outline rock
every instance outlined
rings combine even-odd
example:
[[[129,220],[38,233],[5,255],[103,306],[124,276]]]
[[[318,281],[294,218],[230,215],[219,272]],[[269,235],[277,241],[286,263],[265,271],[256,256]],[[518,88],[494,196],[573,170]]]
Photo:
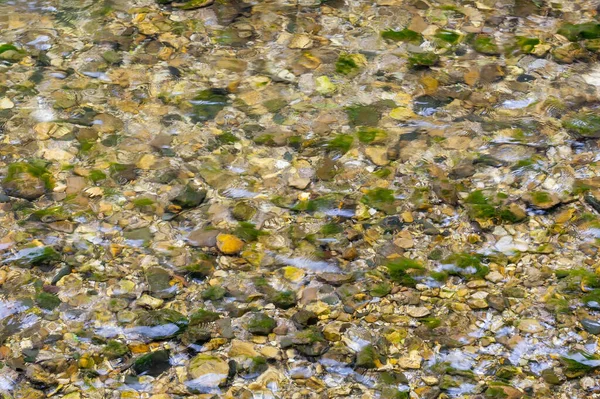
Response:
[[[196,207],[199,205],[206,199],[207,191],[204,189],[197,188],[190,185],[186,185],[182,191],[174,198],[171,200],[174,204],[179,206],[184,209],[187,209]]]
[[[307,326],[316,324],[318,320],[318,317],[316,313],[308,310],[301,309],[294,314],[291,319],[298,329],[306,328]]]
[[[420,356],[418,351],[414,350],[410,351],[408,356],[403,356],[398,359],[398,363],[402,368],[409,369],[420,369],[423,358]]]
[[[311,181],[311,179],[309,178],[303,177],[296,175],[294,175],[289,177],[288,184],[291,188],[292,187],[302,190],[306,188],[307,188]]]
[[[480,309],[485,309],[489,307],[488,303],[485,299],[479,298],[470,298],[467,302],[467,303],[471,309],[479,310]]]
[[[251,219],[257,212],[255,208],[245,202],[239,202],[233,207],[232,214],[235,219],[241,221],[247,221]]]
[[[497,383],[490,383],[485,393],[485,398],[498,398],[500,397],[506,399],[518,399],[524,396],[524,392],[518,389],[511,386]]]
[[[140,313],[136,321],[137,327],[132,329],[132,332],[137,333],[149,339],[156,340],[162,340],[174,337],[183,332],[187,327],[189,323],[188,319],[178,311],[171,309],[160,309],[156,310],[151,310]]]
[[[230,371],[230,367],[227,361],[220,357],[207,354],[199,354],[192,359],[188,367],[188,374],[191,380],[186,382],[186,386],[193,391],[206,392],[213,390],[225,384],[227,380]]]
[[[540,332],[544,330],[544,327],[537,320],[533,319],[523,319],[519,321],[517,326],[520,331],[528,333],[536,333]]]
[[[365,148],[365,155],[376,165],[381,166],[386,166],[389,162],[387,155],[387,148],[379,146],[370,146]]]
[[[600,333],[600,322],[595,320],[589,319],[585,319],[581,320],[581,324],[584,329],[585,330],[590,333],[595,335],[599,335]]]
[[[171,367],[170,360],[170,352],[167,350],[156,350],[158,351],[151,352],[141,356],[134,360],[132,368],[136,375],[149,375],[155,377],[157,377]]]
[[[532,207],[545,210],[550,209],[560,204],[561,200],[556,194],[543,191],[537,191],[535,192],[527,193],[523,195],[522,199]]]
[[[333,84],[327,76],[321,76],[317,78],[316,77],[315,83],[316,81],[316,91],[320,94],[326,96],[332,95],[336,90],[337,88],[335,84]]]
[[[486,299],[488,306],[500,312],[504,311],[508,305],[508,301],[503,296],[497,295],[487,295]]]
[[[288,45],[289,49],[307,49],[312,47],[313,43],[313,42],[309,36],[305,34],[295,34],[291,39]]]
[[[12,109],[14,106],[14,104],[9,98],[5,97],[1,99],[0,100],[0,109]]]
[[[162,268],[158,267],[153,267],[148,269],[145,274],[151,295],[157,298],[166,299],[172,298],[176,295],[177,291],[177,285],[171,285],[171,274],[166,270]]]
[[[187,242],[192,246],[197,247],[217,247],[217,236],[221,233],[217,230],[208,230],[198,229],[200,230],[195,230],[190,233],[187,238]]]
[[[5,178],[2,182],[2,186],[6,194],[13,197],[20,198],[32,201],[40,197],[53,187],[52,182],[52,176],[39,166],[23,163],[14,163],[9,166],[8,172]]]
[[[423,306],[418,307],[414,306],[409,306],[407,309],[407,314],[412,317],[419,318],[424,317],[430,314],[430,310],[427,308]]]
[[[233,255],[237,254],[242,251],[244,246],[244,242],[237,237],[233,235],[229,234],[218,234],[216,238],[216,243],[219,250],[224,254],[229,255]]]
[[[356,358],[355,366],[368,369],[377,368],[380,363],[378,354],[373,345],[367,345],[360,350],[357,355]]]
[[[257,335],[267,335],[271,333],[277,325],[277,322],[272,318],[262,313],[255,313],[247,324],[247,330],[251,333]]]
[[[354,281],[354,276],[351,274],[345,274],[329,272],[320,273],[317,277],[320,280],[334,286],[339,286]]]
[[[258,352],[255,350],[254,345],[250,342],[246,342],[238,340],[232,340],[230,349],[228,353],[229,357],[255,357],[259,356]]]

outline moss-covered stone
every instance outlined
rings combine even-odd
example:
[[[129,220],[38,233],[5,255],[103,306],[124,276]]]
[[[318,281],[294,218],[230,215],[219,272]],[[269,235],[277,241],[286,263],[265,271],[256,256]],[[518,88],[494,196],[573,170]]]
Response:
[[[200,92],[190,102],[193,106],[192,120],[196,123],[203,122],[214,119],[219,112],[226,106],[228,105],[229,101],[226,90],[222,89],[208,89]]]
[[[368,63],[364,55],[360,54],[350,54],[340,54],[340,55],[335,65],[335,69],[337,73],[348,76],[352,76],[358,74],[363,67]]]
[[[119,341],[115,340],[109,340],[103,348],[101,353],[109,359],[116,359],[121,358],[125,356],[130,353],[130,351],[127,345]]]
[[[472,43],[473,49],[478,52],[487,55],[499,55],[500,51],[498,46],[495,41],[495,39],[491,36],[483,34],[478,34],[473,38]]]
[[[563,121],[563,125],[567,130],[584,138],[588,138],[595,139],[600,138],[600,115],[596,112],[581,112],[568,118]]]
[[[370,369],[377,368],[378,359],[379,355],[373,345],[366,345],[357,353],[355,365],[357,367]]]
[[[183,189],[172,201],[175,205],[182,207],[180,208],[188,209],[196,207],[202,203],[206,199],[207,191],[204,189],[198,188],[191,185],[186,185]]]
[[[249,332],[256,335],[266,335],[270,334],[277,325],[277,322],[272,318],[268,316],[263,313],[255,313],[249,321],[246,327]]]
[[[167,350],[159,350],[142,355],[135,359],[131,369],[138,375],[149,375],[155,377],[157,377],[171,367],[170,360],[170,352]]]
[[[36,295],[35,300],[39,307],[43,309],[49,310],[53,310],[61,304],[61,300],[56,295],[44,292],[40,292],[40,293]]]
[[[139,314],[135,324],[141,327],[151,327],[151,329],[141,329],[139,330],[143,335],[156,340],[161,340],[171,338],[180,334],[186,329],[189,323],[188,319],[182,314],[174,309],[159,309],[155,310],[145,311]]]
[[[382,32],[381,35],[384,39],[397,42],[399,41],[419,44],[422,43],[423,39],[422,35],[419,33],[409,29],[405,28],[401,30],[393,30],[389,29]]]
[[[576,24],[566,23],[561,26],[557,32],[559,34],[566,37],[569,41],[577,41],[585,39],[595,39],[600,38],[600,24],[595,22],[587,22],[589,23]]]
[[[35,200],[54,188],[54,177],[47,168],[49,163],[39,160],[32,160],[28,162],[16,162],[9,165],[6,175],[1,184],[7,195],[28,200]]]

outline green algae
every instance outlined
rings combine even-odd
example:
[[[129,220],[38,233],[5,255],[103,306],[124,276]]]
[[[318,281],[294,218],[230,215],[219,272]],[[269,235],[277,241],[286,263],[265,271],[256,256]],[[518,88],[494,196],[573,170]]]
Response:
[[[426,269],[420,262],[409,258],[402,257],[386,263],[386,266],[391,279],[396,282],[407,287],[415,287],[418,282],[416,278],[425,274]]]
[[[400,30],[393,30],[389,29],[382,32],[381,37],[387,40],[397,42],[401,41],[402,42],[408,42],[415,43],[419,44],[423,42],[423,36],[419,33],[414,31],[407,28]]]
[[[572,42],[584,39],[596,39],[600,38],[600,24],[593,22],[587,22],[589,23],[575,24],[565,23],[558,29],[557,33],[565,37]]]

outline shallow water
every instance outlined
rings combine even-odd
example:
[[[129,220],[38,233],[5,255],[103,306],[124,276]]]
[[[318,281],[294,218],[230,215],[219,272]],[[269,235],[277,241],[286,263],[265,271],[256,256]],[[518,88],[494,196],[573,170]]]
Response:
[[[182,397],[275,398],[588,398],[599,394],[600,274],[599,255],[600,171],[597,164],[600,135],[600,26],[598,2],[359,0],[194,0],[178,3],[151,1],[0,0],[0,391],[5,398],[177,398]]]

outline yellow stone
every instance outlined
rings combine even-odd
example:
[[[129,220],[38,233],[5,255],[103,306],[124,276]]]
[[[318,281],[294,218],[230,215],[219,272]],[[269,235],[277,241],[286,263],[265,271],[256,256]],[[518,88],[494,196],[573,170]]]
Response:
[[[0,109],[10,109],[14,107],[14,103],[8,98],[5,97],[5,98],[0,99]]]
[[[242,250],[244,246],[244,242],[236,236],[229,234],[219,234],[217,237],[217,246],[220,251],[225,254],[230,255],[237,254]]]
[[[137,165],[140,169],[147,170],[151,169],[152,166],[155,162],[155,156],[151,154],[146,154],[141,157],[137,163]]]
[[[392,110],[389,115],[392,118],[398,120],[406,120],[411,118],[415,116],[414,112],[410,109],[406,107],[397,107]]]
[[[287,266],[283,268],[284,274],[284,278],[292,282],[297,282],[301,280],[305,275],[305,273],[302,269],[291,266]]]

